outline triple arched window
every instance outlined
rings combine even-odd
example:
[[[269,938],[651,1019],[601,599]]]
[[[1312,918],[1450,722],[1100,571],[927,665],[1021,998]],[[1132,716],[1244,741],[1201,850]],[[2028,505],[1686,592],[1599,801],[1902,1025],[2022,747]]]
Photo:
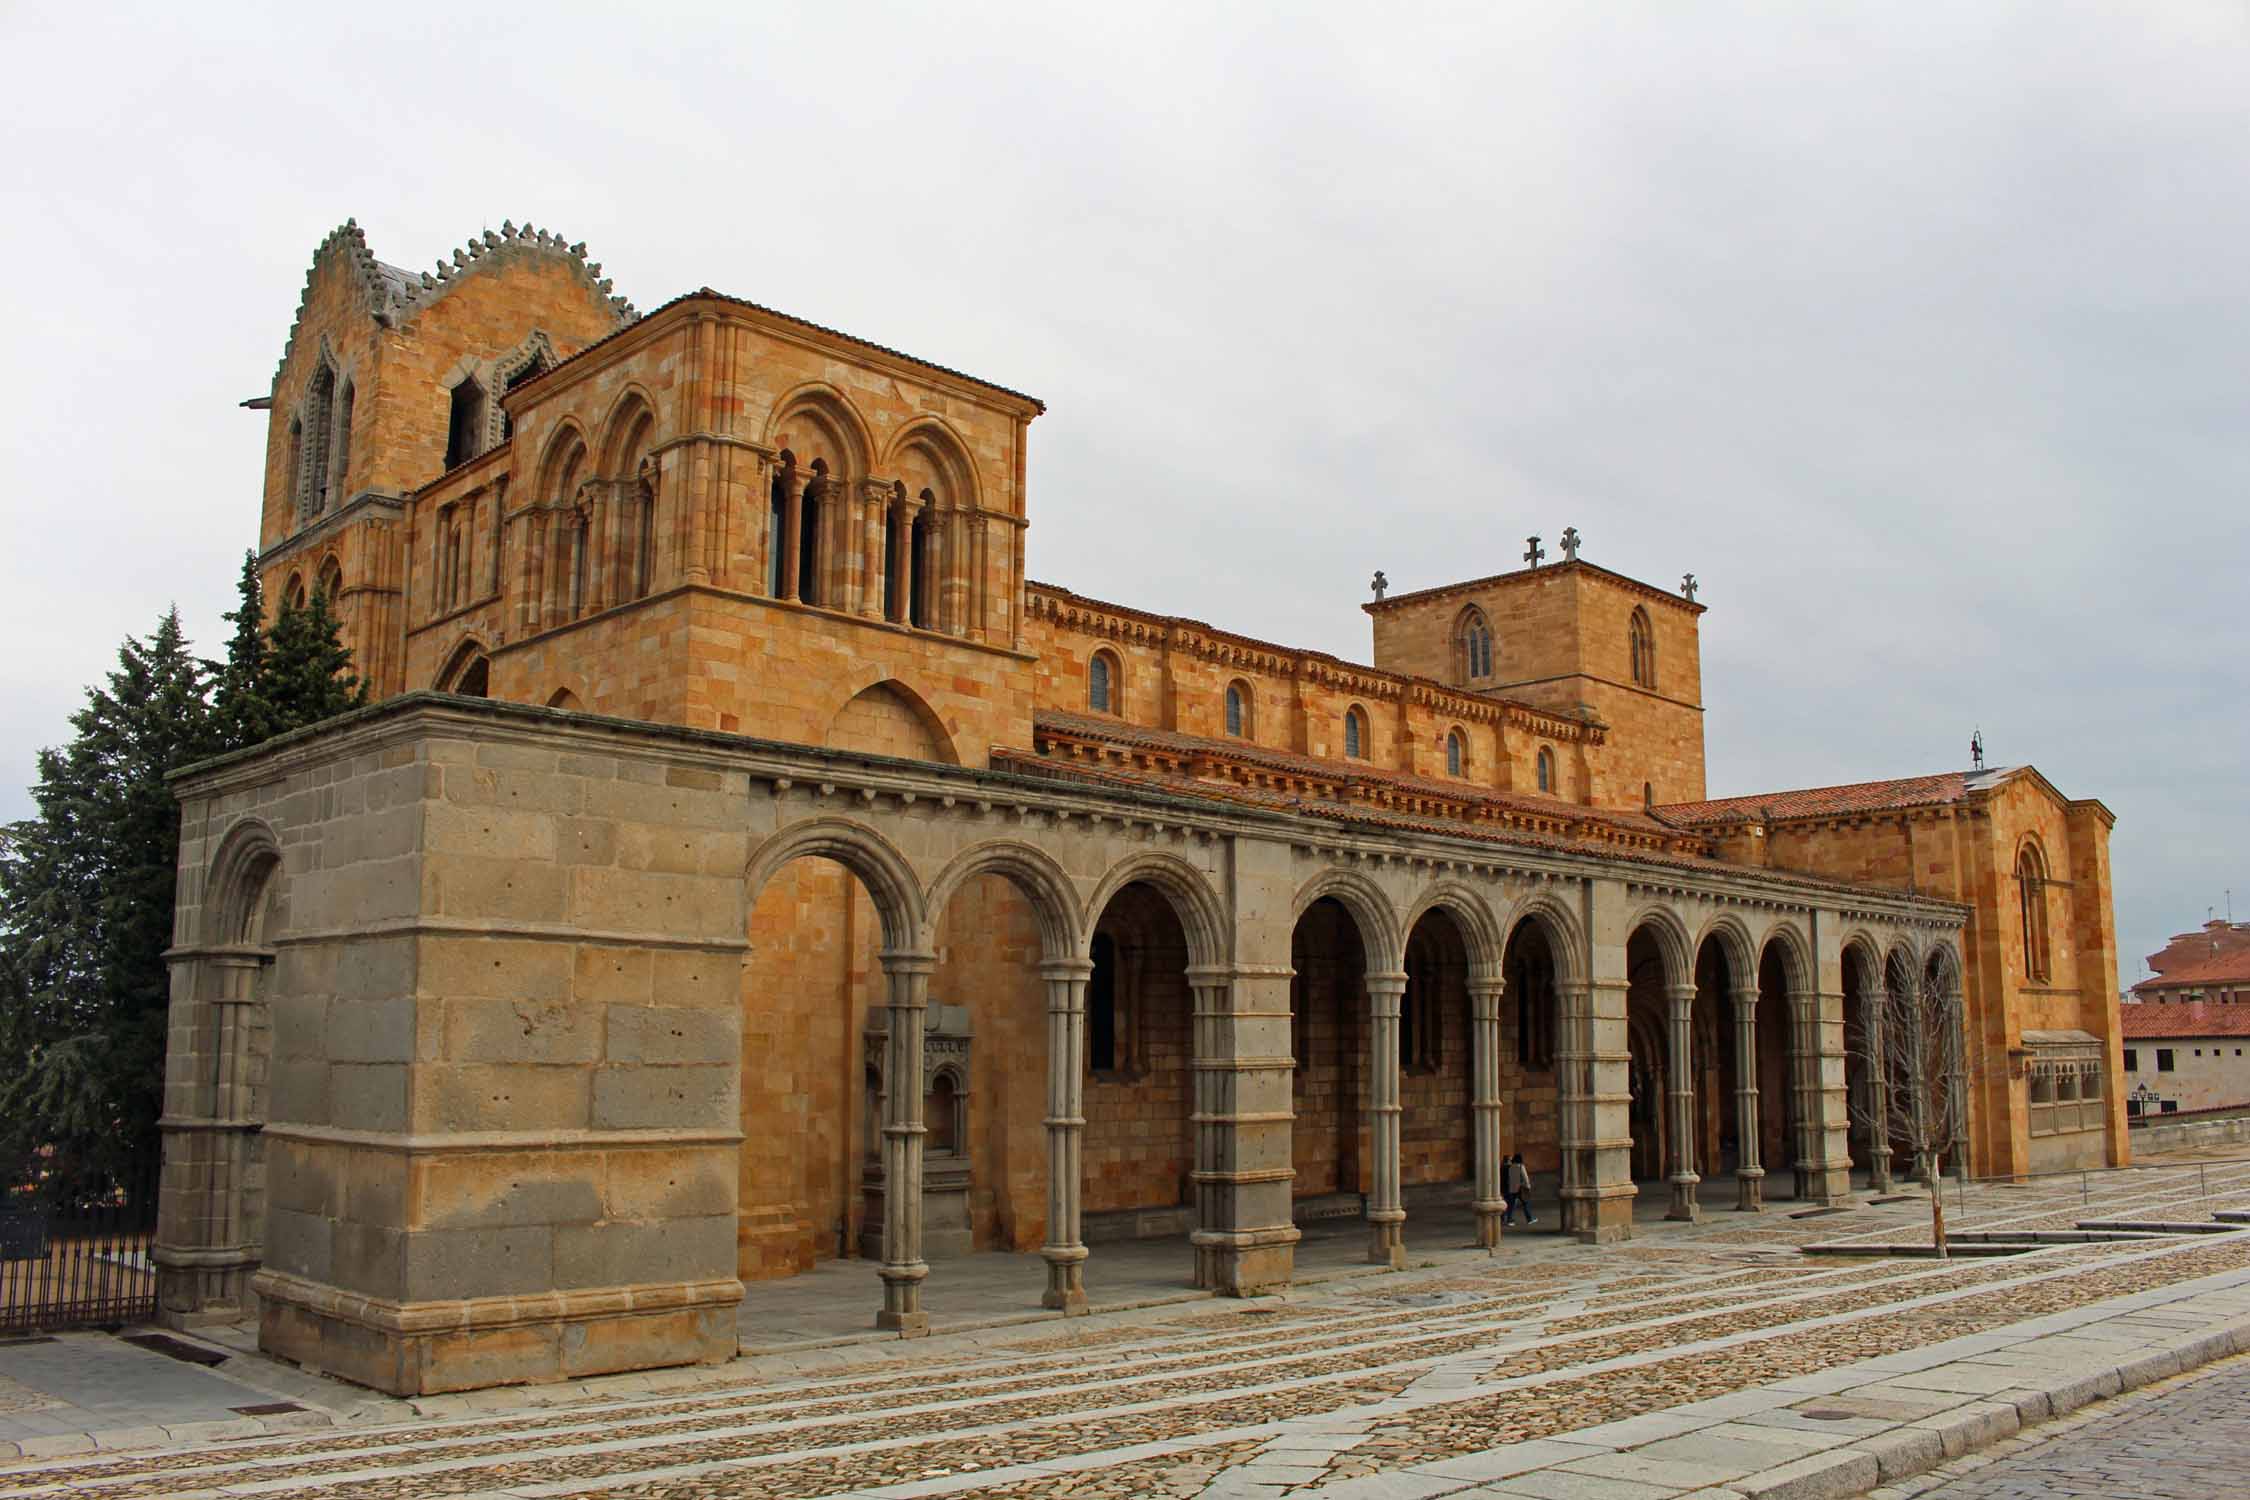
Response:
[[[1455,729],[1448,733],[1446,744],[1446,767],[1448,776],[1460,777],[1465,774],[1467,759],[1466,741],[1462,731]]]
[[[2026,843],[2019,854],[2016,869],[2027,978],[2042,981],[2051,977],[2051,966],[2047,914],[2047,875],[2043,857],[2036,843]]]
[[[1476,681],[1491,677],[1494,672],[1493,634],[1488,620],[1481,608],[1470,606],[1458,618],[1455,633],[1456,667],[1462,681]]]
[[[1637,686],[1654,689],[1657,685],[1656,643],[1650,619],[1645,609],[1635,608],[1629,623],[1629,633],[1632,682]]]
[[[1095,652],[1089,663],[1087,700],[1089,709],[1095,713],[1114,714],[1119,712],[1121,683],[1118,665],[1112,653],[1105,650]]]
[[[1226,734],[1232,737],[1245,738],[1253,733],[1252,703],[1250,692],[1246,685],[1238,681],[1229,685],[1226,690],[1224,710]]]
[[[1369,752],[1369,736],[1366,716],[1363,710],[1356,705],[1346,710],[1343,723],[1345,757],[1355,759],[1366,759]]]

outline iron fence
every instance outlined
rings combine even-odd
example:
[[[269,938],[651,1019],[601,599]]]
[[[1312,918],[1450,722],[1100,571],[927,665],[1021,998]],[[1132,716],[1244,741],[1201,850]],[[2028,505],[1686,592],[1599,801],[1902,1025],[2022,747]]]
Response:
[[[151,1320],[156,1312],[156,1275],[149,1254],[155,1231],[155,1181],[130,1189],[57,1196],[17,1172],[0,1204],[0,1334],[122,1324]]]

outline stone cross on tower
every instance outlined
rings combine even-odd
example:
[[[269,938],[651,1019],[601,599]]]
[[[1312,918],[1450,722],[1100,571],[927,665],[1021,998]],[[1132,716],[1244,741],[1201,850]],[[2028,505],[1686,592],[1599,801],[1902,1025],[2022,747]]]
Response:
[[[1576,526],[1568,526],[1561,537],[1561,545],[1566,561],[1575,562],[1582,541]]]
[[[1532,567],[1538,566],[1546,555],[1540,544],[1541,540],[1536,534],[1527,538],[1527,550],[1524,556],[1524,561]]]
[[[1381,601],[1385,596],[1388,585],[1385,573],[1381,570],[1377,570],[1373,577],[1371,586],[1376,600]]]
[[[1693,573],[1685,573],[1682,578],[1681,589],[1682,594],[1688,601],[1693,602],[1699,585]]]

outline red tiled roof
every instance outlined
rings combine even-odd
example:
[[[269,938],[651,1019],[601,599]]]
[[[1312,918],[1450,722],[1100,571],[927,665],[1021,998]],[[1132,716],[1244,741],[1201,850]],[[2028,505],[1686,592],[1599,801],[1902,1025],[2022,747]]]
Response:
[[[2237,948],[2212,955],[2199,962],[2182,966],[2141,981],[2132,986],[2133,993],[2154,993],[2177,988],[2235,984],[2250,985],[2250,949]]]
[[[2250,1037],[2250,1003],[2214,1003],[2210,1002],[2168,1003],[2153,1002],[2120,1006],[2121,1030],[2125,1039],[2189,1039],[2207,1037]]]
[[[1655,811],[1668,822],[1698,825],[1755,822],[1769,816],[1778,819],[1837,817],[1961,802],[1971,791],[1980,790],[2007,774],[2006,768],[1975,772],[1950,772],[1891,780],[1749,795],[1661,806]]]
[[[1464,781],[1440,780],[1380,769],[1363,762],[1321,758],[1258,746],[1248,741],[1202,737],[1106,717],[1048,709],[1035,712],[1034,728],[1179,756],[1244,764],[1339,786],[1373,786],[1393,789],[1415,796],[1500,808],[1541,818],[1597,824],[1671,842],[1691,837],[1635,811],[1595,808],[1548,797],[1491,788]]]

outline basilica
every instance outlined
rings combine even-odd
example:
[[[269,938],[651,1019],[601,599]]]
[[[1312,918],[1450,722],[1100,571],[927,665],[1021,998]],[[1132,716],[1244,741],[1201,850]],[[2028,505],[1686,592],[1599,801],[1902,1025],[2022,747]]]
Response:
[[[423,1393],[729,1358],[764,1286],[832,1260],[864,1259],[867,1323],[912,1336],[960,1256],[1020,1254],[1029,1308],[1100,1306],[1105,1245],[1176,1240],[1179,1283],[1239,1296],[1288,1285],[1303,1224],[1349,1217],[1376,1264],[1403,1265],[1423,1226],[1450,1223],[1504,1254],[1500,1165],[1519,1152],[1567,1234],[1598,1248],[1649,1220],[1835,1202],[1941,1171],[2008,1177],[2126,1159],[2106,807],[2067,796],[2029,765],[1718,798],[1707,795],[1696,586],[1661,587],[1599,567],[1567,533],[1486,574],[1356,600],[1372,631],[1364,664],[1026,578],[1026,454],[1037,398],[707,287],[642,314],[564,237],[509,223],[420,272],[379,261],[351,222],[319,245],[270,387],[258,546],[270,607],[326,596],[375,700],[367,709],[184,773],[158,1262],[166,1317],[183,1326],[255,1316],[265,1348],[393,1393]],[[1886,1043],[1938,1015],[1935,1046]]]

